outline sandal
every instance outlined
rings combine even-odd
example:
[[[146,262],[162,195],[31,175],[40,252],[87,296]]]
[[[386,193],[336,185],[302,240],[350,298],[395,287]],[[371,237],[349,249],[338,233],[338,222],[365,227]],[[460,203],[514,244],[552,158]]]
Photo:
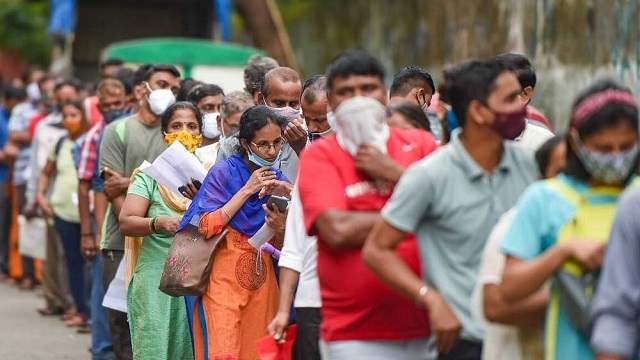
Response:
[[[25,278],[20,282],[19,287],[22,290],[33,290],[35,287],[35,282],[34,280],[29,278]]]
[[[77,315],[77,312],[73,309],[69,309],[71,310],[67,310],[60,318],[61,321],[67,321]]]
[[[88,317],[85,315],[80,314],[76,314],[75,316],[65,322],[65,325],[69,327],[79,327],[83,326],[88,325]]]
[[[86,323],[83,325],[78,326],[77,330],[75,331],[79,334],[91,334],[91,329],[89,324],[87,323]]]
[[[49,307],[48,305],[41,308],[38,308],[37,311],[40,315],[45,316],[55,316],[62,315],[65,313],[63,309],[58,307],[50,306]]]

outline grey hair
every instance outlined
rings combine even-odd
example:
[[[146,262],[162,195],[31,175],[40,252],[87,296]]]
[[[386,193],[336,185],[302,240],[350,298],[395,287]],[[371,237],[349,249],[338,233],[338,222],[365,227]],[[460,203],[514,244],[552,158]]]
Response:
[[[264,82],[265,74],[271,70],[279,66],[278,62],[273,58],[259,55],[254,55],[248,59],[247,64],[244,70],[244,76],[245,90],[253,96],[257,92],[261,90]]]
[[[268,91],[269,85],[273,79],[278,79],[283,82],[293,82],[302,83],[298,73],[294,70],[290,68],[286,67],[278,67],[269,71],[265,74],[261,90],[262,96],[266,98],[268,95]]]
[[[225,119],[232,115],[236,113],[243,113],[247,109],[254,106],[254,101],[252,97],[247,93],[242,91],[234,91],[225,96],[222,101],[220,109],[220,114],[222,119]]]
[[[303,87],[302,98],[306,103],[311,104],[315,103],[318,99],[326,96],[326,88],[327,80],[325,76],[321,75],[317,75],[312,77],[305,82]]]

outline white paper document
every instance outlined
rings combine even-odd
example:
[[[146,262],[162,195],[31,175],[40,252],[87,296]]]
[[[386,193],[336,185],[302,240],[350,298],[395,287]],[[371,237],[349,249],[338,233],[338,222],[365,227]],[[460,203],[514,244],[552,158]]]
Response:
[[[179,141],[176,141],[163,152],[151,163],[144,161],[140,167],[141,171],[153,178],[159,183],[165,186],[175,193],[180,194],[178,188],[190,182],[192,178],[203,182],[207,172],[204,167],[194,154],[189,153]]]
[[[127,296],[125,286],[125,276],[124,261],[121,261],[119,265],[116,273],[114,278],[111,282],[104,296],[103,300],[102,305],[107,308],[122,312],[127,313]]]
[[[254,248],[260,250],[261,246],[272,239],[275,234],[275,231],[265,223],[248,241]]]

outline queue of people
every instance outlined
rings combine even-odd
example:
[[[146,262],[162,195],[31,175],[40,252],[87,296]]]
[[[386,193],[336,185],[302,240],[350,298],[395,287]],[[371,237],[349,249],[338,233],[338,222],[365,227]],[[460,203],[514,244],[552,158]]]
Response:
[[[427,71],[411,64],[398,71],[387,89],[385,69],[375,57],[361,50],[347,50],[331,61],[325,73],[307,77],[264,56],[251,57],[244,72],[245,91],[226,92],[217,85],[184,78],[174,65],[146,64],[132,70],[115,58],[101,64],[99,81],[92,86],[34,69],[3,86],[0,129],[0,281],[11,281],[27,292],[40,285],[46,302],[37,311],[43,316],[56,316],[79,332],[91,334],[91,359],[261,359],[257,343],[267,337],[276,344],[294,341],[288,359],[631,359],[638,355],[640,298],[637,277],[640,232],[632,217],[638,206],[638,103],[630,90],[610,80],[597,81],[578,95],[572,106],[568,128],[556,136],[549,120],[531,105],[538,77],[526,56],[505,53],[486,60],[472,60],[446,68],[438,85]],[[191,179],[176,190],[144,171],[143,162],[153,162],[176,142],[208,172],[203,180]],[[171,255],[185,235],[212,248],[198,288],[180,296],[160,285],[169,277],[183,279],[194,264]],[[47,251],[42,261],[18,255],[10,233],[17,219],[44,219],[46,232],[39,241]],[[122,280],[127,309],[110,306],[104,298]]]

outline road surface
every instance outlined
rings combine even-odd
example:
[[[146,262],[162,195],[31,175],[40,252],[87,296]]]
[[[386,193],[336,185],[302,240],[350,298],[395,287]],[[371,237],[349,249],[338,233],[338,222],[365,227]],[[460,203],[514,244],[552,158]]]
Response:
[[[90,344],[90,335],[84,334],[77,334],[75,330],[68,328],[56,317],[42,317],[35,310],[43,304],[43,298],[37,295],[40,291],[22,291],[13,286],[6,283],[0,283],[0,360],[87,360],[91,358],[88,351]]]

